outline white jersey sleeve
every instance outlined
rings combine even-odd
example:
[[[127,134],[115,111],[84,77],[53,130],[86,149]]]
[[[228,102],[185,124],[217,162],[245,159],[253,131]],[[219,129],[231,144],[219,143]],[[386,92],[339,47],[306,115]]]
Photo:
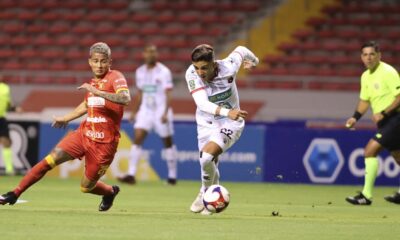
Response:
[[[225,59],[223,60],[227,60],[230,61],[236,70],[236,72],[238,72],[243,61],[245,60],[249,61],[253,63],[253,66],[255,66],[259,63],[259,59],[248,49],[247,48],[242,46],[237,46],[234,51],[230,53],[228,57]]]
[[[143,86],[143,83],[140,72],[140,68],[138,68],[135,72],[135,84],[138,89],[142,90]]]
[[[186,72],[186,74],[185,76],[189,91],[192,95],[195,92],[206,88],[206,86],[204,83],[197,74],[193,66],[194,65],[191,65]]]
[[[173,88],[173,83],[172,74],[170,70],[166,67],[165,67],[163,71],[164,71],[163,76],[164,74],[164,80],[163,78],[162,86],[164,90],[171,89]]]

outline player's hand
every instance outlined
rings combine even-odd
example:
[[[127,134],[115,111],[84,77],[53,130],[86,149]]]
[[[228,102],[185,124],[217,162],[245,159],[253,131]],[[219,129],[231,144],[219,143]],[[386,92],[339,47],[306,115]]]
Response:
[[[164,124],[168,122],[168,116],[165,112],[165,114],[163,114],[161,118],[161,122]]]
[[[94,94],[96,94],[97,90],[96,88],[91,85],[87,83],[85,83],[83,84],[76,89],[80,90],[83,89]]]
[[[22,113],[23,112],[23,108],[18,106],[15,108],[15,112],[18,113]]]
[[[376,124],[378,124],[382,119],[383,121],[384,115],[381,113],[377,113],[373,115],[372,118],[373,122]]]
[[[56,128],[60,128],[65,129],[67,127],[68,123],[68,121],[66,121],[63,117],[59,117],[53,116],[53,120],[52,127]]]
[[[237,119],[241,118],[245,119],[247,117],[248,113],[248,112],[238,109],[231,109],[228,114],[228,118],[232,119],[233,120],[239,120]]]
[[[346,128],[350,129],[354,128],[355,123],[356,125],[357,120],[354,118],[353,117],[349,118],[346,122]]]
[[[254,67],[258,64],[250,60],[247,59],[243,61],[243,68],[246,70],[250,70],[254,68],[256,68]]]

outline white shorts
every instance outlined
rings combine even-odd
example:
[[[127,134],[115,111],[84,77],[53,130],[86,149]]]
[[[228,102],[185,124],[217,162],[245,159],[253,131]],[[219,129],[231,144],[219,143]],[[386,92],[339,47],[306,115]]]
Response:
[[[162,115],[162,113],[146,111],[139,111],[136,116],[136,121],[134,125],[134,129],[143,129],[149,132],[153,130],[162,138],[164,138],[172,136],[174,132],[173,125],[173,113],[171,109],[168,112],[168,120],[166,123],[162,123],[161,119]]]
[[[232,145],[238,141],[241,135],[244,128],[245,122],[243,121],[240,122],[236,121],[226,121],[218,126],[209,127],[201,126],[197,126],[198,136],[198,143],[199,151],[201,151],[206,144],[211,141],[219,145],[224,152],[228,150]]]

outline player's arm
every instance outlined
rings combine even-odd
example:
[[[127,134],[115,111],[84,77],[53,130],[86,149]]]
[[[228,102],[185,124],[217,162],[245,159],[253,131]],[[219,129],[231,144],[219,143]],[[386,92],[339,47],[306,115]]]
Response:
[[[202,111],[212,114],[216,116],[224,116],[229,118],[233,120],[237,120],[240,118],[245,118],[248,114],[247,112],[239,109],[229,109],[219,106],[216,104],[209,101],[208,98],[206,91],[204,89],[200,89],[197,91],[192,92],[192,96],[198,108]]]
[[[53,116],[53,120],[52,127],[59,128],[65,128],[68,124],[69,122],[82,116],[86,114],[87,112],[87,105],[86,101],[84,101],[76,107],[73,111],[61,117],[59,117]]]
[[[384,117],[389,116],[395,112],[400,106],[400,95],[397,95],[395,99],[392,103],[391,105],[381,112],[381,113]]]
[[[244,68],[246,69],[250,69],[254,67],[259,64],[259,59],[256,57],[254,53],[247,48],[243,46],[239,46],[235,48],[235,50],[228,56],[232,59],[240,66],[243,63]]]
[[[399,110],[400,104],[400,79],[399,74],[395,71],[389,73],[387,79],[385,79],[389,88],[394,96],[396,96],[393,102],[385,109],[378,114],[377,113],[374,117],[374,121],[378,122],[384,118],[390,116],[394,113],[395,113],[398,108]]]
[[[128,105],[131,100],[131,97],[129,93],[129,90],[125,89],[122,89],[116,93],[112,93],[99,90],[91,85],[87,83],[85,83],[79,87],[77,88],[80,89],[85,89],[90,92],[97,96],[103,97],[104,98],[112,102],[123,105]]]
[[[131,110],[132,112],[131,111],[130,121],[134,121],[136,117],[136,115],[139,109],[142,102],[143,94],[142,90],[140,89],[138,89],[137,93],[133,102]]]
[[[167,122],[168,118],[168,112],[171,106],[172,100],[172,89],[170,88],[166,89],[165,90],[165,94],[166,98],[165,109],[162,117],[162,121],[163,123]]]
[[[367,101],[360,99],[358,103],[355,111],[352,117],[349,118],[346,122],[346,127],[349,128],[353,128],[356,122],[367,112],[370,105],[369,101]]]
[[[11,112],[15,112],[19,113],[23,111],[23,109],[21,107],[14,104],[11,97],[11,92],[8,96],[7,111]]]

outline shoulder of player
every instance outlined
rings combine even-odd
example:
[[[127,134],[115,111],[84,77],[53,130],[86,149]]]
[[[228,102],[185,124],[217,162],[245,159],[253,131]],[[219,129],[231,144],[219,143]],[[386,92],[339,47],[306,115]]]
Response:
[[[228,57],[229,58],[227,58],[220,60],[215,61],[217,62],[220,75],[231,75],[235,73],[236,73],[236,67],[235,67],[232,59]]]
[[[108,78],[109,80],[113,82],[115,81],[122,80],[120,79],[126,80],[126,79],[122,72],[121,72],[117,70],[110,70],[110,72]]]
[[[165,72],[170,73],[171,71],[166,65],[160,62],[157,62],[157,66],[161,71]]]
[[[381,63],[380,63],[382,67],[383,70],[388,73],[392,74],[395,73],[393,74],[398,74],[397,70],[392,66],[391,65],[381,61]]]
[[[186,81],[193,80],[195,80],[199,78],[197,74],[193,65],[191,64],[186,71],[185,75]]]

